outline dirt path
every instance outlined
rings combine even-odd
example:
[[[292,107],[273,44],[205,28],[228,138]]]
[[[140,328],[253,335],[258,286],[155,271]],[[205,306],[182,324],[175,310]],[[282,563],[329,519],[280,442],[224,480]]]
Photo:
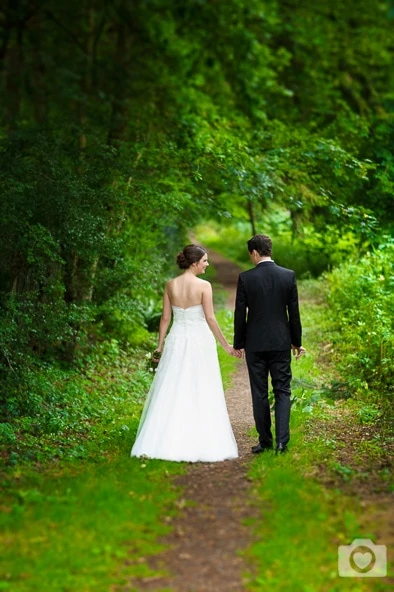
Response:
[[[173,524],[174,530],[164,541],[168,549],[150,562],[152,567],[163,568],[169,573],[168,577],[147,578],[131,584],[123,590],[151,591],[169,589],[179,592],[241,592],[245,590],[242,577],[245,567],[243,560],[238,551],[247,547],[250,542],[249,529],[243,525],[246,518],[257,516],[258,512],[247,476],[248,466],[251,459],[250,446],[255,443],[246,435],[253,425],[251,402],[246,364],[242,361],[230,387],[226,392],[227,405],[239,451],[239,459],[217,463],[191,464],[187,474],[175,481],[184,489],[185,507]],[[210,260],[216,271],[216,278],[229,292],[228,307],[233,309],[236,285],[239,269],[215,253],[210,252]]]

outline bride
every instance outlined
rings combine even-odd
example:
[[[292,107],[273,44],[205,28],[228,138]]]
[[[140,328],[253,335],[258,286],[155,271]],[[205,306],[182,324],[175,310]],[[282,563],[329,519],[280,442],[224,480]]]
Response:
[[[168,282],[165,287],[157,350],[160,361],[145,403],[137,434],[137,438],[131,451],[131,456],[145,456],[158,459],[195,462],[201,461],[212,462],[238,457],[237,445],[232,431],[225,400],[217,353],[215,337],[229,355],[239,356],[225,338],[216,320],[213,307],[211,283],[196,276],[204,273],[209,264],[207,252],[202,246],[188,245],[177,255],[177,264],[184,273]],[[174,322],[165,340],[172,316]]]

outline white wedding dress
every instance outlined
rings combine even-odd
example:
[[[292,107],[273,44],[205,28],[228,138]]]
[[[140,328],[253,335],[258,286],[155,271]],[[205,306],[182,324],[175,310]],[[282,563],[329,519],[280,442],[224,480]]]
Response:
[[[158,459],[195,462],[199,461],[212,462],[236,458],[238,451],[227,411],[216,347],[216,341],[206,321],[202,305],[196,305],[184,309],[173,305],[173,324],[167,337],[160,362],[146,400],[137,434],[137,438],[131,452],[131,456],[144,456]]]

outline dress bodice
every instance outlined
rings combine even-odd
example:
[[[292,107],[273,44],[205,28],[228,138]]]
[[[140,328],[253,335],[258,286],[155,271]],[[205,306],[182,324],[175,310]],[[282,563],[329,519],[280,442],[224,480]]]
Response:
[[[197,323],[206,321],[203,308],[201,304],[190,306],[191,307],[184,308],[173,305],[172,306],[173,313],[174,317],[174,323],[182,325],[182,324],[186,324]]]

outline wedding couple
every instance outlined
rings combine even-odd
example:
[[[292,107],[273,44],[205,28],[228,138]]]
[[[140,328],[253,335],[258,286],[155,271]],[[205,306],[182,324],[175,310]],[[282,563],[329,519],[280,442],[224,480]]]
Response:
[[[295,272],[276,265],[272,259],[272,241],[267,235],[256,235],[247,242],[250,259],[255,267],[239,275],[236,298],[234,324],[234,347],[227,342],[215,318],[211,283],[196,277],[204,273],[209,264],[207,250],[197,245],[187,245],[177,257],[177,265],[185,272],[165,285],[157,351],[162,355],[144,407],[135,442],[130,455],[177,461],[212,462],[236,458],[238,451],[227,411],[216,347],[215,337],[229,355],[246,358],[252,396],[254,418],[259,438],[257,445],[252,447],[252,452],[257,453],[273,448],[270,407],[268,397],[268,379],[270,375],[275,398],[275,436],[277,453],[286,452],[289,437],[291,364],[291,350],[298,359],[306,350],[301,346],[301,326]],[[166,334],[173,316],[173,323],[167,338]]]

